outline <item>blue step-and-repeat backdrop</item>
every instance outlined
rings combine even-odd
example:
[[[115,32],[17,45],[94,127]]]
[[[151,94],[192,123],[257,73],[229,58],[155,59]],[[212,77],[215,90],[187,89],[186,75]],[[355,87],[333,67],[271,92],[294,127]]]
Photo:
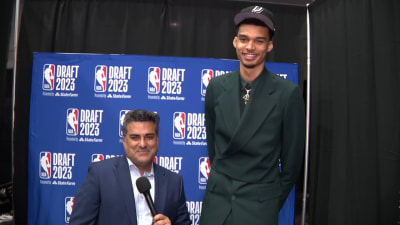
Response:
[[[202,205],[202,200],[207,182],[210,165],[207,155],[204,109],[204,101],[206,88],[210,79],[238,69],[239,60],[128,55],[76,54],[35,53],[33,63],[30,114],[28,165],[28,225],[67,224],[73,208],[74,196],[87,173],[87,168],[91,162],[124,155],[121,136],[121,121],[128,110],[140,108],[155,111],[160,115],[159,150],[154,162],[183,176],[188,208],[193,225],[198,224]],[[298,64],[266,63],[268,69],[296,83],[298,78]],[[293,190],[280,214],[280,225],[292,225],[294,218],[294,192]]]

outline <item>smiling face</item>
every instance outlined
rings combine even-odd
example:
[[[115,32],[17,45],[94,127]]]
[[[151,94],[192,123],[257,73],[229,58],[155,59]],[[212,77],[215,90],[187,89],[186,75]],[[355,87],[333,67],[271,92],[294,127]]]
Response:
[[[240,66],[249,69],[260,69],[264,67],[265,58],[267,53],[271,51],[273,47],[273,44],[269,36],[269,31],[267,27],[249,24],[242,24],[238,29],[237,36],[234,37],[233,44],[236,49],[237,56],[240,61]]]
[[[150,172],[151,170],[152,162],[158,150],[158,137],[156,133],[156,127],[154,123],[150,121],[136,121],[130,122],[127,126],[127,132],[123,139],[123,145],[125,152],[126,156],[134,163],[139,170],[142,175],[145,171]]]

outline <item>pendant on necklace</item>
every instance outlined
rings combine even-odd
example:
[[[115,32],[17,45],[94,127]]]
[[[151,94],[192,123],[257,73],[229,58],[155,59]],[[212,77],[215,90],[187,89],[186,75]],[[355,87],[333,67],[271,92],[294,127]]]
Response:
[[[249,92],[250,94],[251,89],[246,89],[245,87],[246,93],[243,97],[244,103],[245,104],[247,104],[250,98]]]

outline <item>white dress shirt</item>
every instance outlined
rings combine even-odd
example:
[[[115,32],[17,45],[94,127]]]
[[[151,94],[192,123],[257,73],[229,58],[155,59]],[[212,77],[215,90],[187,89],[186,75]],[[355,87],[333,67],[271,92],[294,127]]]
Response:
[[[137,219],[138,225],[151,225],[153,220],[150,210],[146,202],[145,198],[143,194],[139,192],[136,186],[136,180],[141,176],[138,168],[131,162],[129,158],[127,158],[130,171],[131,178],[135,201]],[[153,200],[153,202],[155,198],[155,194],[154,192],[155,188],[154,172],[153,165],[152,165],[150,173],[146,172],[145,172],[143,176],[146,176],[150,182],[152,188],[150,189],[150,193]]]

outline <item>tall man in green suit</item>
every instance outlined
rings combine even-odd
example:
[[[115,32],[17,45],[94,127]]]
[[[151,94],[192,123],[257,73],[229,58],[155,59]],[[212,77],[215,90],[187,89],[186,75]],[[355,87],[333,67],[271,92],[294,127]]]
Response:
[[[275,31],[272,13],[263,7],[253,6],[244,9],[235,16],[236,34],[233,40],[233,44],[240,62],[239,70],[222,76],[213,78],[208,85],[205,100],[205,108],[208,152],[211,163],[211,170],[203,202],[200,225],[274,225],[278,224],[279,211],[298,177],[302,163],[305,134],[305,121],[304,104],[299,87],[290,81],[281,78],[277,75],[267,70],[264,65],[266,54],[273,49],[272,37]]]

